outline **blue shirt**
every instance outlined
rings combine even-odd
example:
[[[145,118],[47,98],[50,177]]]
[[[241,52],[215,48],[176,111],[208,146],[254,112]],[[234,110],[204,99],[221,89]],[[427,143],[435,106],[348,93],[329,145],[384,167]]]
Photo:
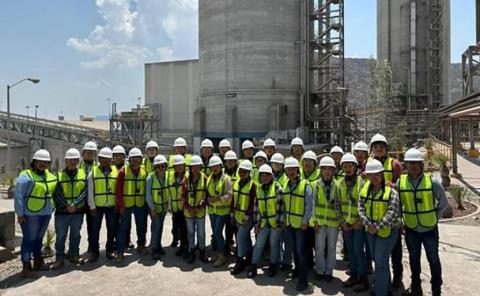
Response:
[[[302,224],[304,224],[308,225],[309,221],[309,220],[311,216],[313,205],[312,191],[309,183],[307,182],[305,189],[305,212],[303,217]],[[288,185],[291,191],[295,190],[296,187],[300,180],[298,177],[297,179],[294,183],[288,182]]]
[[[15,213],[19,216],[25,216],[23,215],[32,216],[40,216],[51,215],[53,211],[51,201],[51,199],[47,199],[45,207],[41,211],[33,213],[28,210],[26,206],[27,199],[30,194],[33,190],[34,184],[30,177],[27,173],[23,173],[17,178],[14,191],[14,203]]]
[[[149,175],[146,180],[146,201],[150,209],[155,209],[152,193],[153,180],[152,176]],[[167,179],[166,173],[163,179],[159,179],[161,185],[164,186],[166,185],[166,177]],[[170,198],[169,201],[169,205],[168,209],[170,209]]]

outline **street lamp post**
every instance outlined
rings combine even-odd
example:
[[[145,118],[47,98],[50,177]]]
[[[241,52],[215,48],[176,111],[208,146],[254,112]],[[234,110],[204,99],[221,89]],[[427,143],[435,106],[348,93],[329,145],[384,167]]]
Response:
[[[35,105],[35,119],[37,119],[37,110],[39,107],[39,105]]]
[[[39,79],[27,78],[25,78],[11,85],[7,85],[7,127],[7,172],[10,177],[12,172],[11,167],[11,140],[10,121],[10,89],[19,84],[25,81],[29,81],[35,84],[39,83],[40,81]]]
[[[28,105],[24,108],[26,108],[26,113],[27,119],[28,121],[29,113],[30,105],[29,107]]]

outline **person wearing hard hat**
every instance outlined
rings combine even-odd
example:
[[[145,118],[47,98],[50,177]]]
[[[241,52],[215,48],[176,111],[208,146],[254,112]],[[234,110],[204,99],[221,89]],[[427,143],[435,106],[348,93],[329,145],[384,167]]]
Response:
[[[253,214],[256,191],[256,187],[255,183],[251,177],[252,167],[252,163],[248,160],[244,160],[240,162],[238,173],[239,171],[239,179],[237,179],[233,185],[233,195],[230,214],[233,221],[237,226],[236,243],[237,241],[237,258],[235,266],[231,271],[232,275],[240,274],[245,268],[245,266],[251,264],[252,252],[252,248],[251,231],[253,227]]]
[[[234,151],[230,150],[225,155],[223,160],[224,166],[224,170],[225,174],[229,176],[232,182],[235,182],[238,178],[238,164],[239,164],[238,160],[237,155]]]
[[[79,253],[79,246],[81,237],[80,232],[83,222],[83,214],[86,207],[87,185],[87,176],[84,170],[78,168],[81,156],[79,151],[75,148],[71,148],[66,151],[65,158],[65,169],[58,172],[57,179],[57,186],[53,196],[55,203],[55,231],[56,235],[55,248],[56,259],[51,269],[59,269],[64,265],[65,253],[65,244],[68,232],[69,234],[70,245],[69,249],[70,257],[69,261],[75,264],[83,264],[84,260]]]
[[[231,146],[230,142],[226,139],[222,139],[224,140],[221,140],[218,147],[220,159],[224,160],[225,156],[226,153],[231,150]]]
[[[259,169],[263,164],[267,164],[268,162],[268,158],[266,153],[262,151],[259,151],[255,154],[254,159],[254,165],[252,173],[252,178],[258,187],[259,183],[260,184],[258,168]]]
[[[91,255],[88,261],[93,262],[97,261],[99,257],[99,238],[103,217],[105,216],[107,231],[106,256],[109,260],[114,259],[116,227],[116,197],[115,195],[118,172],[115,166],[111,165],[113,155],[111,148],[105,147],[99,151],[98,157],[99,159],[99,164],[95,165],[87,178],[88,204],[92,218],[92,244]]]
[[[375,266],[374,279],[375,277],[374,295],[387,295],[391,286],[389,262],[389,258],[391,253],[394,248],[399,235],[400,223],[398,219],[401,215],[400,210],[400,201],[397,191],[393,188],[385,184],[384,175],[384,167],[380,161],[374,159],[367,162],[365,173],[367,174],[368,181],[365,183],[360,192],[360,197],[358,205],[358,212],[363,225],[367,230],[367,237],[371,253],[374,260]]]
[[[422,154],[418,149],[412,148],[405,152],[404,160],[406,164],[407,174],[402,174],[396,184],[399,192],[402,209],[405,233],[405,238],[409,254],[409,258],[411,274],[411,285],[404,295],[413,295],[411,296],[423,295],[420,276],[421,270],[421,251],[422,243],[425,249],[426,257],[429,263],[431,275],[431,284],[432,296],[441,295],[442,277],[441,263],[438,252],[439,242],[438,219],[442,214],[447,202],[444,189],[440,182],[429,173],[424,173],[424,158]]]
[[[150,216],[152,221],[151,226],[151,233],[150,250],[152,259],[156,261],[162,256],[166,254],[161,244],[165,217],[168,210],[168,206],[170,193],[167,183],[168,175],[167,169],[168,165],[167,159],[162,155],[156,155],[153,163],[155,171],[149,174],[146,180],[146,200],[149,210]]]
[[[257,268],[260,262],[262,254],[268,241],[270,249],[270,262],[267,274],[269,278],[276,275],[280,254],[280,237],[284,223],[285,215],[285,208],[281,186],[275,182],[272,169],[268,164],[264,164],[259,169],[261,184],[257,186],[256,193],[256,199],[254,213],[255,234],[257,235],[255,245],[253,251],[252,263],[249,267],[247,277],[254,278],[257,273]]]
[[[187,264],[193,264],[195,260],[196,242],[197,241],[199,249],[199,258],[203,263],[207,263],[208,259],[205,253],[205,224],[206,202],[206,189],[207,177],[202,171],[203,163],[201,157],[197,155],[193,155],[189,165],[189,174],[186,175],[182,183],[182,194],[183,210],[186,221],[188,242],[188,248]]]
[[[266,154],[269,161],[275,152],[276,154],[276,145],[275,141],[269,138],[265,140],[263,144],[263,150]]]
[[[147,173],[148,174],[149,174],[154,171],[154,167],[153,162],[156,155],[158,154],[159,150],[159,146],[157,142],[152,140],[146,143],[146,155],[143,159],[141,164],[145,169]]]
[[[226,263],[227,259],[225,252],[226,243],[223,234],[223,230],[229,218],[231,200],[233,196],[233,187],[231,179],[228,175],[223,172],[222,167],[222,160],[217,156],[213,156],[208,163],[212,173],[207,180],[207,198],[208,212],[211,224],[213,234],[212,247],[214,253],[210,259],[210,261],[215,268],[221,267]]]
[[[116,200],[118,211],[120,215],[120,228],[118,238],[116,263],[123,262],[124,256],[124,252],[127,246],[127,237],[130,229],[132,213],[134,215],[137,237],[137,250],[142,256],[148,253],[146,246],[146,237],[147,227],[145,217],[145,207],[146,183],[147,173],[145,168],[141,165],[143,154],[139,148],[132,148],[129,152],[129,163],[122,168],[118,173],[116,188]]]
[[[344,173],[341,164],[340,164],[342,156],[344,155],[344,152],[342,148],[338,146],[333,146],[335,147],[332,147],[329,153],[332,158],[334,159],[336,167],[335,174],[335,178],[337,181],[344,176]]]
[[[203,163],[202,172],[207,176],[211,175],[210,174],[210,169],[208,165],[210,159],[213,155],[214,147],[213,142],[209,139],[204,139],[201,143],[200,150],[200,155]]]
[[[300,163],[301,165],[302,154],[303,156],[304,150],[304,144],[302,139],[298,137],[295,137],[292,141],[291,140],[290,147],[291,156],[298,160]]]
[[[248,160],[253,163],[254,163],[254,149],[255,147],[252,141],[248,140],[246,140],[242,143],[241,160],[238,162],[240,162],[243,160]]]
[[[124,147],[120,145],[116,145],[112,150],[113,160],[113,165],[115,165],[117,169],[118,170],[119,170],[125,165],[126,153],[125,149]]]
[[[21,256],[23,267],[20,276],[27,278],[38,278],[38,275],[32,270],[48,270],[49,266],[44,261],[42,254],[42,241],[47,229],[53,211],[54,203],[52,196],[57,184],[57,177],[48,171],[51,160],[50,154],[47,150],[41,149],[34,153],[30,169],[25,170],[17,179],[14,191],[14,207],[17,217],[17,221],[20,225],[22,231]],[[31,262],[32,254],[34,263],[32,268]]]
[[[345,288],[353,288],[354,292],[359,292],[367,290],[369,286],[367,276],[367,262],[365,250],[366,234],[362,223],[358,214],[358,201],[360,196],[360,192],[363,186],[363,179],[357,173],[358,162],[355,156],[350,153],[345,153],[341,160],[341,167],[346,175],[337,182],[338,196],[336,208],[347,250],[349,255],[348,262],[350,273],[350,277],[342,283]]]
[[[238,160],[237,155],[234,151],[230,150],[225,154],[224,161],[224,173],[230,178],[232,185],[239,178],[238,173]],[[225,225],[225,250],[224,255],[228,257],[234,249],[234,238],[237,231],[236,227],[236,223],[232,223],[231,219],[227,218]]]
[[[369,154],[369,146],[363,141],[358,141],[358,142],[354,144],[353,152],[355,156],[358,163],[357,170],[358,168],[358,175],[364,177],[363,175],[368,158]]]
[[[82,151],[82,160],[79,168],[84,170],[87,176],[89,175],[93,167],[96,165],[97,151],[98,148],[96,143],[92,141],[89,141],[84,144]],[[87,210],[86,217],[87,230],[88,242],[88,253],[91,253],[92,249],[93,241],[92,242],[93,236],[93,219],[89,210]]]
[[[376,159],[380,161],[384,168],[383,173],[385,182],[387,185],[394,186],[402,171],[401,165],[399,161],[388,156],[388,152],[389,144],[384,135],[376,134],[371,138],[370,147],[372,157],[368,159]],[[393,276],[392,287],[396,289],[401,287],[403,278],[403,268],[402,259],[403,255],[401,234],[399,235],[394,249],[391,255],[392,259],[392,264]]]
[[[170,245],[172,247],[177,247],[180,240],[179,247],[174,254],[177,256],[182,256],[186,259],[188,254],[187,250],[188,248],[186,224],[183,212],[183,204],[181,200],[182,194],[182,183],[186,174],[185,157],[179,154],[175,155],[173,163],[172,163],[174,171],[168,173],[168,180],[167,185],[170,191],[170,207],[172,214],[172,233],[173,239]]]
[[[298,281],[296,287],[296,291],[304,291],[308,286],[308,276],[307,272],[308,268],[306,259],[305,248],[305,233],[307,229],[312,212],[312,192],[311,187],[308,181],[300,178],[300,165],[298,160],[293,157],[288,157],[285,161],[285,171],[289,180],[283,186],[282,190],[284,197],[286,213],[285,222],[285,228],[287,232],[287,252],[293,252],[294,256],[295,269],[291,275],[293,278],[298,276]]]
[[[170,155],[168,165],[169,163],[169,172],[174,172],[174,169],[175,155],[180,155],[184,157],[185,164],[188,165],[190,161],[191,156],[192,155],[187,153],[187,143],[185,139],[181,137],[179,137],[174,140],[173,147],[173,154]]]

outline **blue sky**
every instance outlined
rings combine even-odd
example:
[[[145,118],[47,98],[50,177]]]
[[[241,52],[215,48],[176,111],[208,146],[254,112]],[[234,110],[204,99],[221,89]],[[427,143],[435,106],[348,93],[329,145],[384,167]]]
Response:
[[[0,12],[0,34],[2,41],[0,48],[0,110],[6,110],[6,84],[15,82],[25,77],[39,77],[42,83],[35,85],[26,82],[13,88],[11,92],[11,103],[13,112],[26,114],[26,106],[40,105],[39,114],[52,119],[62,113],[68,118],[77,118],[81,114],[91,116],[108,113],[107,97],[119,104],[117,110],[125,110],[137,104],[136,97],[144,97],[144,62],[197,58],[198,54],[197,21],[197,0],[46,0],[42,1],[28,0],[3,0]],[[346,0],[346,57],[367,57],[376,55],[376,0]],[[465,47],[475,42],[474,11],[474,0],[451,0],[452,10],[452,61],[458,62]]]

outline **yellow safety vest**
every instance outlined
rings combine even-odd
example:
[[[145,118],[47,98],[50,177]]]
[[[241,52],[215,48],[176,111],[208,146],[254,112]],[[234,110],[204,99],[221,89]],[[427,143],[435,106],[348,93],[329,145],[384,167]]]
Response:
[[[140,166],[136,176],[134,175],[129,164],[124,167],[125,176],[123,186],[123,195],[124,207],[129,208],[134,206],[139,207],[143,207],[145,204],[145,198],[146,180],[147,174],[144,168]]]
[[[247,212],[249,205],[250,192],[254,182],[251,178],[246,184],[244,184],[240,189],[240,179],[238,179],[233,185],[234,210],[235,219],[238,224],[243,224],[243,220]]]
[[[277,228],[276,213],[277,215],[276,206],[277,198],[276,194],[277,188],[277,182],[272,182],[267,190],[263,190],[262,185],[257,186],[256,190],[256,194],[258,209],[261,215],[260,227],[263,228],[268,224],[271,228]]]
[[[226,174],[222,174],[219,179],[215,180],[212,175],[209,176],[207,182],[207,190],[208,196],[215,197],[225,195],[227,190],[227,185],[230,181],[230,177]],[[230,212],[230,202],[228,201],[225,203],[220,200],[212,204],[208,204],[208,211],[209,215],[213,215],[211,214],[222,216],[228,215]]]
[[[60,185],[62,189],[63,194],[66,200],[68,205],[73,205],[75,199],[79,197],[86,188],[87,184],[87,177],[85,171],[82,169],[78,169],[76,175],[72,178],[64,171],[59,172],[57,178]],[[83,202],[76,207],[80,208],[85,207],[85,202]]]
[[[335,174],[335,180],[339,181],[341,178],[345,177],[345,174],[342,168],[340,168]]]
[[[111,166],[109,173],[106,177],[99,166],[95,165],[92,170],[92,174],[94,187],[94,199],[96,207],[114,207],[116,204],[116,184],[117,180],[118,172],[115,166]]]
[[[142,160],[142,165],[146,171],[147,175],[155,171],[153,164],[153,161],[149,160],[151,159],[147,157]]]
[[[341,205],[341,210],[342,216],[346,223],[350,225],[357,223],[359,219],[358,208],[358,201],[360,196],[360,192],[362,188],[362,179],[360,176],[356,176],[355,181],[353,188],[349,193],[349,191],[346,184],[345,177],[338,182],[338,186],[340,195]]]
[[[424,227],[433,227],[437,225],[438,219],[436,209],[436,202],[433,194],[433,190],[431,176],[430,174],[424,174],[422,177],[416,189],[414,187],[407,174],[400,176],[400,184],[399,192],[402,205],[403,218],[406,226],[411,229],[416,228],[419,224]]]
[[[152,183],[151,194],[154,206],[156,213],[165,213],[168,209],[168,202],[170,193],[169,188],[167,184],[168,176],[168,171],[164,178],[163,186],[156,172],[153,172],[148,175],[152,177]]]
[[[190,208],[199,209],[195,216],[197,218],[201,218],[205,216],[205,208],[200,206],[205,196],[206,188],[205,175],[201,172],[197,183],[195,188],[192,187],[192,183],[190,181],[190,176],[186,178],[184,182],[188,183],[187,184],[187,197],[186,201]],[[184,206],[184,216],[188,218],[192,218],[192,216],[188,210]]]
[[[327,198],[325,190],[325,183],[321,179],[316,182],[316,190],[314,215],[311,220],[313,220],[316,225],[322,226],[335,227],[335,228],[339,226],[339,221],[335,207],[336,198],[337,190],[337,181],[334,179],[332,179],[331,184],[330,196]]]
[[[285,202],[286,212],[286,226],[290,226],[300,230],[305,212],[306,185],[310,183],[306,180],[299,179],[297,185],[292,192],[290,189],[289,181],[286,182],[283,187],[283,193]]]
[[[169,156],[168,165],[168,170],[173,171],[174,171],[173,165],[174,161],[174,156],[173,154]],[[191,159],[191,154],[184,154],[186,168],[189,164]]]
[[[39,212],[45,208],[48,202],[50,202],[52,208],[54,208],[53,193],[55,190],[57,183],[57,177],[53,174],[48,171],[45,171],[43,176],[36,174],[33,170],[29,169],[25,171],[33,182],[34,184],[32,190],[27,198],[26,203],[26,209],[33,213]]]
[[[314,170],[308,177],[306,176],[304,170],[300,171],[301,179],[305,179],[311,183],[312,183],[316,181],[320,178],[320,170],[318,169],[314,169]]]
[[[232,174],[227,173],[225,169],[224,170],[225,174],[229,176],[233,184],[238,178],[239,180],[238,169],[238,168],[234,170],[236,172]]]
[[[282,173],[280,176],[276,176],[276,181],[280,186],[282,189],[285,184],[285,183],[289,182],[288,181],[288,178],[285,173]]]
[[[387,157],[385,161],[383,163],[383,169],[384,167],[383,175],[386,183],[391,182],[393,182],[393,163],[394,159],[390,157]],[[369,160],[372,160],[376,158],[370,157],[369,156]]]
[[[182,180],[179,181],[181,182],[177,182],[176,177],[174,172],[170,172],[168,175],[168,183],[167,183],[169,188],[171,201],[172,211],[173,213],[180,212],[178,211],[183,212],[182,193],[182,184],[183,180],[186,176],[186,174],[182,176]]]
[[[86,166],[84,161],[82,161],[79,166],[79,170],[80,169],[84,170],[86,175],[88,176],[89,172],[90,173],[93,168],[93,167],[97,165],[96,161],[93,161],[91,167],[90,165],[88,169],[87,170],[87,166]]]
[[[361,191],[361,198],[364,200],[365,212],[368,219],[373,222],[380,222],[388,211],[389,203],[390,199],[391,187],[387,186],[384,187],[383,192],[381,191],[377,192],[375,196],[372,196],[372,192],[370,190],[370,183],[368,180],[364,185]],[[383,238],[389,237],[391,233],[391,226],[386,226],[378,229],[377,235]]]

